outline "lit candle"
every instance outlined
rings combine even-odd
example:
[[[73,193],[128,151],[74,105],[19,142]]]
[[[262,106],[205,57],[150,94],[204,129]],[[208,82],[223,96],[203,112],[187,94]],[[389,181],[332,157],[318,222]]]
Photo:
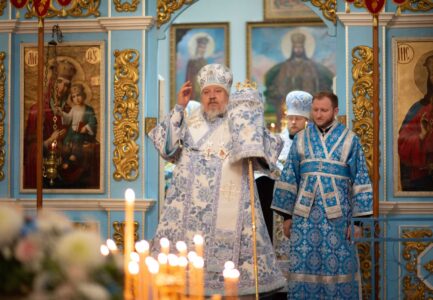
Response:
[[[164,253],[159,253],[158,256],[159,267],[161,274],[166,274],[167,272],[167,267],[168,259],[166,254]]]
[[[201,235],[195,234],[197,235],[194,235],[193,239],[195,246],[195,250],[198,256],[203,257],[204,257],[204,245],[203,247],[204,242],[203,237]]]
[[[125,192],[126,203],[125,212],[125,220],[124,243],[124,260],[125,274],[124,299],[127,300],[133,299],[132,297],[133,283],[130,277],[127,269],[129,263],[130,257],[134,244],[134,239],[133,235],[134,227],[134,208],[135,194],[132,189],[127,189]]]
[[[168,239],[164,237],[165,238],[161,238],[160,241],[161,252],[164,254],[168,255],[169,251],[170,243]]]
[[[233,262],[231,261],[226,261],[224,265],[224,269],[228,269],[230,270],[234,269],[235,266]]]
[[[196,285],[195,294],[197,295],[197,299],[204,299],[204,261],[202,257],[198,256],[194,259],[193,263],[193,267],[194,265],[196,280],[195,278]]]
[[[138,286],[137,281],[136,283],[139,271],[139,266],[138,262],[131,260],[128,264],[128,271],[131,277],[133,291],[131,296],[133,300],[134,299],[141,299],[139,298],[138,297]]]
[[[181,296],[182,298],[185,293],[186,295],[185,287],[186,289],[186,273],[188,262],[187,258],[184,256],[180,256],[179,259],[180,276],[180,292],[182,296]]]
[[[151,278],[152,282],[151,286],[152,290],[152,297],[149,299],[156,300],[158,299],[158,287],[156,283],[156,277],[158,276],[159,270],[159,265],[157,261],[153,258],[149,256],[150,257],[147,257],[145,262],[148,268],[149,273],[153,276]]]
[[[189,265],[189,271],[188,276],[189,274],[188,281],[188,294],[190,295],[195,293],[195,288],[196,284],[195,279],[196,281],[195,271],[196,271],[193,263],[197,257],[198,257],[196,252],[194,251],[190,251],[187,256],[188,257]]]
[[[139,254],[136,252],[131,252],[130,255],[130,260],[135,262],[139,263],[140,259]]]
[[[139,277],[138,281],[139,287],[138,293],[139,293],[138,299],[140,300],[145,299],[149,299],[149,276],[147,268],[145,264],[145,261],[148,256],[149,252],[149,243],[144,240],[135,243],[135,248],[139,255],[139,267],[140,265]]]
[[[179,264],[179,260],[177,256],[174,254],[170,254],[167,256],[168,264],[168,270],[169,274],[177,276],[177,268]]]
[[[226,298],[230,300],[231,299],[237,299],[237,295],[238,283],[240,274],[238,270],[234,269],[229,269],[225,268],[223,272],[224,281]]]
[[[102,255],[106,257],[107,256],[108,256],[110,252],[109,248],[105,245],[101,245],[100,247],[100,251]]]
[[[187,253],[187,247],[186,243],[182,241],[178,241],[176,244],[176,249],[178,250],[180,258],[181,257],[186,257]]]
[[[106,244],[108,248],[112,254],[116,254],[118,253],[118,249],[116,244],[115,243],[112,239],[107,239]]]

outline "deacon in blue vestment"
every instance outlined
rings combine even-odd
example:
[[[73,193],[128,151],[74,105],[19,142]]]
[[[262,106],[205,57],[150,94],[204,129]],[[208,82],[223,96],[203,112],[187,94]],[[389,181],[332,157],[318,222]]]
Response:
[[[361,235],[361,229],[357,226],[351,227],[351,218],[372,215],[372,190],[365,159],[358,137],[343,125],[335,120],[338,113],[338,97],[331,93],[323,92],[314,96],[312,104],[312,118],[314,123],[310,123],[307,128],[296,135],[279,181],[276,182],[272,207],[276,212],[290,217],[284,222],[284,234],[290,238],[290,245],[288,250],[289,268],[288,299],[361,299],[361,286],[357,254],[353,239]],[[354,228],[353,234],[350,228]]]

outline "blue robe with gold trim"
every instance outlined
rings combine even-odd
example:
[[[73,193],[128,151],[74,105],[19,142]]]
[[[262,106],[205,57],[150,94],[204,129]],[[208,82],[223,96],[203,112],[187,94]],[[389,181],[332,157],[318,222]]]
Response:
[[[324,137],[315,124],[309,124],[307,128],[296,135],[283,171],[280,180],[276,182],[272,209],[292,215],[292,225],[289,252],[289,272],[288,299],[361,299],[361,289],[358,260],[355,245],[345,237],[352,217],[372,215],[372,190],[365,159],[358,137],[341,123],[335,123]]]

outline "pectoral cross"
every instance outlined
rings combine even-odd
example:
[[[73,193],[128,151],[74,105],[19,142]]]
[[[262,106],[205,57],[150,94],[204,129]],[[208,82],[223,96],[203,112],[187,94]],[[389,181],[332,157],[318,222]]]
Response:
[[[212,153],[212,148],[213,144],[211,142],[207,144],[207,148],[205,150],[205,159],[208,160],[209,160]]]

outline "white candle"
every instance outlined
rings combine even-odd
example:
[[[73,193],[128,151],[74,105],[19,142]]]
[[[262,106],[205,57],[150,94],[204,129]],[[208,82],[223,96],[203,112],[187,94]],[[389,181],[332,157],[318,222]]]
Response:
[[[135,194],[132,189],[127,189],[125,192],[126,203],[125,212],[125,220],[124,243],[124,259],[125,275],[124,298],[126,300],[132,299],[133,282],[132,281],[127,268],[129,263],[131,253],[133,248],[134,242],[133,232],[134,230],[134,208]]]
[[[138,296],[138,284],[137,282],[139,270],[139,266],[138,262],[134,261],[131,260],[128,264],[128,268],[129,274],[131,277],[130,279],[131,281],[132,290],[131,295],[132,299],[139,299]]]
[[[195,293],[193,294],[197,295],[197,299],[204,299],[204,261],[202,257],[198,256],[193,260],[193,265],[195,270],[194,274],[195,278],[194,283],[195,281]]]
[[[149,273],[153,276],[151,278],[152,282],[151,286],[152,290],[152,297],[149,299],[156,300],[157,300],[159,295],[158,292],[158,287],[156,283],[156,277],[158,276],[159,272],[159,265],[157,261],[153,258],[149,256],[149,257],[146,258],[146,264],[148,268]]]
[[[168,255],[169,251],[170,243],[168,239],[164,237],[160,239],[161,252],[167,255]]]
[[[188,262],[187,258],[184,256],[182,256],[180,257],[178,262],[180,270],[180,278],[181,294],[185,294],[187,292],[185,291],[186,285],[186,273]]]
[[[178,250],[179,254],[179,256],[184,257],[186,256],[187,252],[187,247],[186,243],[182,241],[178,241],[176,244],[176,249]]]
[[[231,299],[237,299],[237,295],[238,283],[240,274],[238,270],[236,269],[225,269],[223,272],[224,281],[226,298]]]
[[[138,299],[141,300],[145,300],[150,299],[149,296],[149,276],[145,261],[148,256],[149,252],[149,244],[146,240],[142,240],[135,243],[135,248],[139,255],[139,267],[140,267],[138,279],[138,283],[139,287],[138,292]]]

